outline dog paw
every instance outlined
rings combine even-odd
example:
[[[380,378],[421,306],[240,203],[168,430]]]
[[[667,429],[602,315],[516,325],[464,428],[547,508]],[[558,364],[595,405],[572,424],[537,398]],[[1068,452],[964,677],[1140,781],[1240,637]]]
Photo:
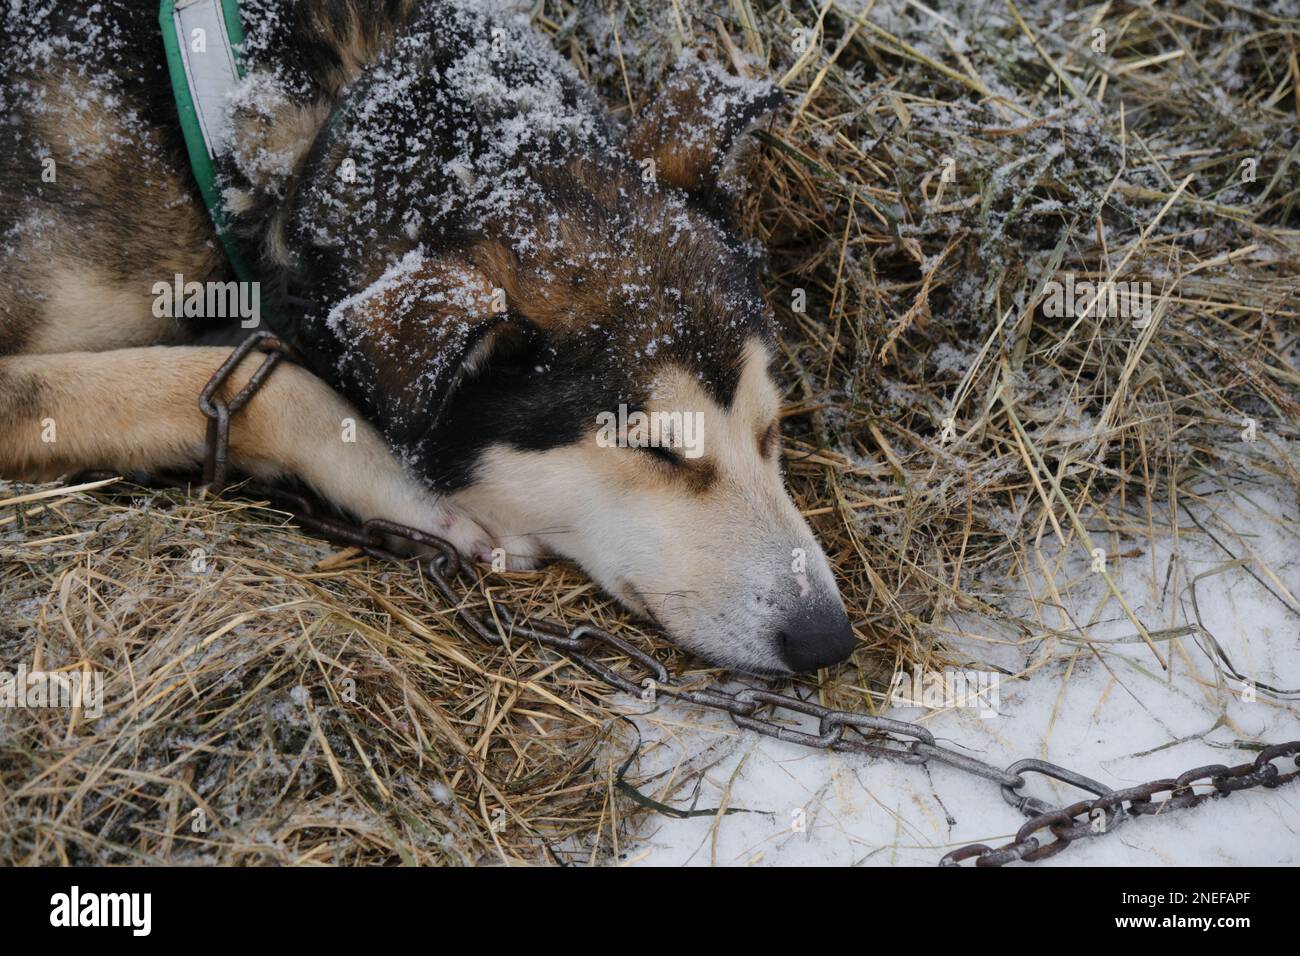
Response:
[[[527,571],[539,569],[545,562],[545,556],[536,539],[526,537],[508,537],[475,555],[476,560],[489,566],[495,571]]]
[[[452,545],[461,559],[473,562],[495,547],[492,537],[485,529],[461,513],[439,507],[431,512],[425,508],[414,521],[409,517],[395,519],[400,524],[406,524],[414,529],[439,538]],[[390,551],[401,556],[423,559],[435,557],[439,552],[439,548],[421,544],[398,535],[386,534],[384,538],[385,547]]]
[[[433,532],[453,544],[464,559],[486,565],[495,571],[518,571],[533,570],[544,564],[545,556],[539,539],[529,536],[504,535],[496,529],[456,509],[449,508],[440,512]]]
[[[491,552],[496,546],[493,535],[481,525],[458,510],[448,508],[440,510],[430,531],[452,544],[463,559],[470,561],[481,560],[481,555]]]

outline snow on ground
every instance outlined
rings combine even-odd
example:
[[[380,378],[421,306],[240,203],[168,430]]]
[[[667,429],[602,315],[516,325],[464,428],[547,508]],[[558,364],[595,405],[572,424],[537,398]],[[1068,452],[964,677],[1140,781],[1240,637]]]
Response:
[[[1237,741],[1278,743],[1300,737],[1300,534],[1276,516],[1293,515],[1297,504],[1254,485],[1220,493],[1213,508],[1227,519],[1218,523],[1205,508],[1194,509],[1209,533],[1180,516],[1178,542],[1157,533],[1154,557],[1143,541],[1127,541],[1111,574],[1138,618],[1153,632],[1200,622],[1205,631],[1156,642],[1171,664],[1165,673],[1077,544],[1058,567],[1044,535],[1043,558],[1062,603],[1051,605],[1041,570],[1028,581],[1038,598],[1036,611],[1019,577],[1021,603],[1002,609],[1043,624],[1027,641],[1008,640],[991,620],[949,619],[957,647],[974,659],[1027,677],[1000,681],[996,716],[983,717],[975,706],[926,711],[916,707],[889,707],[882,715],[924,722],[941,743],[1003,767],[1027,756],[1056,762],[1118,789],[1214,763],[1233,765],[1253,760],[1255,752],[1235,747]],[[934,865],[949,850],[973,841],[1001,847],[1025,820],[1003,800],[997,785],[932,762],[928,770],[858,755],[818,752],[738,730],[727,719],[674,704],[628,703],[648,743],[640,770],[667,773],[646,783],[642,792],[681,808],[736,808],[752,812],[673,819],[664,815],[626,859],[640,865]],[[1300,865],[1300,786],[1299,782],[1271,791],[1256,789],[1162,817],[1131,818],[1113,833],[1077,842],[1056,857],[1032,865]],[[1087,795],[1030,773],[1026,791],[1061,806]],[[713,762],[697,792],[664,784],[687,777],[687,768]],[[1207,636],[1211,634],[1246,683],[1226,676]],[[1249,530],[1235,536],[1228,525]],[[1287,693],[1271,695],[1263,684]]]

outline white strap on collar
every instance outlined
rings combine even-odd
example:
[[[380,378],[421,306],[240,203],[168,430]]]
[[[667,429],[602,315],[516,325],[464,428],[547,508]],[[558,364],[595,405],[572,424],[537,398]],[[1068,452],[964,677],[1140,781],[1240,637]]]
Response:
[[[227,228],[223,194],[217,182],[217,162],[230,148],[232,137],[232,95],[243,76],[239,58],[244,36],[237,0],[160,0],[159,23],[180,126],[194,177],[235,274],[247,282],[253,278]]]
[[[172,21],[177,39],[177,44],[195,113],[209,158],[214,158],[222,154],[228,146],[230,130],[230,97],[241,78],[227,22],[227,4],[220,0],[175,0],[172,9]]]

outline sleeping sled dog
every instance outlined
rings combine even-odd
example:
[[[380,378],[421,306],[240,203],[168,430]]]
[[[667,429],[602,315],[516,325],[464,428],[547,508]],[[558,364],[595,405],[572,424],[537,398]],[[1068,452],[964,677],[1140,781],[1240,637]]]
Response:
[[[86,468],[153,471],[191,466],[202,459],[206,421],[195,407],[198,392],[253,322],[272,329],[297,352],[231,423],[231,463],[248,476],[299,478],[343,510],[426,528],[478,560],[501,548],[516,568],[553,553],[576,561],[602,588],[700,656],[744,672],[772,675],[811,671],[846,659],[855,640],[827,560],[782,484],[773,318],[757,286],[755,256],[725,221],[724,168],[746,129],[780,103],[779,91],[687,56],[658,98],[623,130],[613,123],[571,67],[519,18],[470,0],[243,0],[242,79],[227,97],[228,148],[215,157],[219,230],[199,190],[180,123],[156,10],[141,0],[36,0],[6,7],[0,42],[0,476],[39,480]],[[235,287],[232,263],[244,262],[256,278],[233,296],[209,293]],[[252,359],[227,383],[232,395],[252,373]]]

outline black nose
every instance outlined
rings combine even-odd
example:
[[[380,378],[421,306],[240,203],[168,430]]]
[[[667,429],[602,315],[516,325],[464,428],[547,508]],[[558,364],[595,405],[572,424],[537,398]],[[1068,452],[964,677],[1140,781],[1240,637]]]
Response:
[[[788,617],[778,636],[780,653],[791,670],[797,673],[809,672],[841,662],[851,654],[855,645],[855,638],[848,618],[843,607],[837,603],[828,607],[822,606],[800,609]]]

